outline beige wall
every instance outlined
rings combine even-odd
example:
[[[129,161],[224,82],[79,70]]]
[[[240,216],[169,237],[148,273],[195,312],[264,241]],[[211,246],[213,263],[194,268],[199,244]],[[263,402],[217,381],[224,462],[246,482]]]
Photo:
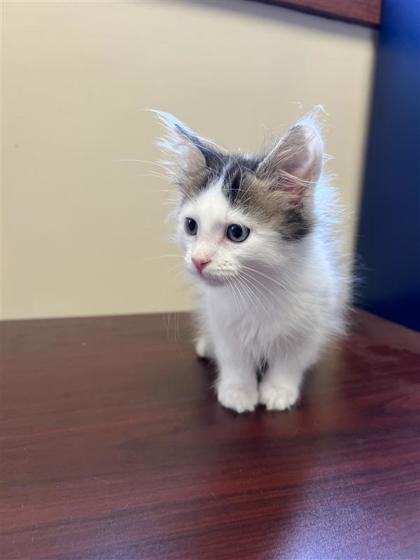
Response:
[[[200,131],[231,148],[253,149],[259,146],[269,130],[279,132],[314,104],[323,103],[328,113],[327,148],[335,157],[330,167],[338,177],[351,218],[347,231],[348,247],[352,246],[365,138],[375,38],[371,30],[242,0],[209,3],[180,1],[14,1],[3,3],[3,122],[2,317],[7,318],[142,312],[187,309],[191,304],[174,257],[175,249],[167,240],[171,227],[164,221],[167,210],[164,178],[152,174],[152,164],[120,161],[129,159],[154,160],[158,157],[153,142],[160,131],[152,115],[142,109],[159,108],[172,112]]]

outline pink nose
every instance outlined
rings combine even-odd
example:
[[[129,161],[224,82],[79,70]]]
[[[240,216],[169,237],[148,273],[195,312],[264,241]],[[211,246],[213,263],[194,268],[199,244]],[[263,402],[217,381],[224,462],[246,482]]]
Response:
[[[204,260],[198,259],[193,257],[192,260],[193,263],[197,270],[197,271],[201,273],[206,266],[212,261],[208,260]]]

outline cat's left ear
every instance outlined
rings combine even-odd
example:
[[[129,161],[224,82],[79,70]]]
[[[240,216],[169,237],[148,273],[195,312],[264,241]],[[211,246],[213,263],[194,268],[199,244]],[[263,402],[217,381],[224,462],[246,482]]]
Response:
[[[271,192],[276,191],[280,193],[290,206],[300,206],[307,198],[312,196],[313,188],[321,175],[323,164],[323,154],[324,150],[321,136],[316,126],[306,122],[299,122],[289,130],[287,134],[278,141],[260,164],[257,170],[257,175],[263,179]]]
[[[223,150],[211,142],[200,137],[188,128],[185,124],[169,113],[158,111],[154,111],[157,115],[167,130],[167,135],[158,143],[170,159],[162,162],[165,166],[169,175],[180,188],[189,190],[188,185],[192,187],[204,176],[210,172],[217,172],[222,169],[225,163],[224,161]]]

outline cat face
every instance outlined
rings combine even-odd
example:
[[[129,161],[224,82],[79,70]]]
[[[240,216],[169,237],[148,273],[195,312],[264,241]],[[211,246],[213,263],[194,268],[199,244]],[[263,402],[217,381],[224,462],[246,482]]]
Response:
[[[273,250],[280,242],[280,236],[268,228],[238,207],[233,206],[223,192],[223,179],[215,181],[200,193],[183,203],[178,214],[177,237],[184,250],[184,256],[187,269],[193,274],[209,285],[218,285],[228,283],[236,278],[247,277],[254,267],[258,265],[258,261],[269,262],[279,253]]]
[[[314,220],[312,207],[314,187],[321,173],[322,161],[322,142],[315,128],[299,123],[274,145],[268,153],[260,156],[247,156],[228,153],[208,141],[198,137],[172,116],[159,113],[169,132],[168,138],[163,141],[163,146],[172,156],[168,171],[177,187],[180,197],[177,215],[177,238],[183,248],[187,269],[205,283],[211,285],[229,284],[239,277],[245,281],[254,271],[281,265],[293,250],[293,246],[311,232]]]

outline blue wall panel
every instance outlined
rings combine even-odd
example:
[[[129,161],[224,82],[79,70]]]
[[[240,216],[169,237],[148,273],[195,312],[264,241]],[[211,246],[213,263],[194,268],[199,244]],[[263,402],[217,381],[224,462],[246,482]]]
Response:
[[[358,255],[360,284],[358,298],[361,307],[414,329],[420,330],[420,0],[383,0],[383,22],[379,32],[378,55],[372,105],[372,110],[358,241]]]

